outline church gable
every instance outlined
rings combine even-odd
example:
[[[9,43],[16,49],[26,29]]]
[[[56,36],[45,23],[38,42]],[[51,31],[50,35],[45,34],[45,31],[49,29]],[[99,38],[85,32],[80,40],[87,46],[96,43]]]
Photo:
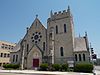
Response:
[[[38,18],[36,18],[29,29],[30,32],[32,30],[33,32],[33,28],[35,32],[36,31],[46,30],[46,29],[42,24]]]
[[[40,32],[46,33],[44,32],[46,32],[46,28],[45,28],[43,24],[42,26],[42,24],[38,18],[36,17],[34,21],[30,27],[27,27],[27,32],[23,39],[24,39],[28,36],[30,36],[34,33],[32,32],[37,32],[35,33]]]
[[[22,45],[26,45],[26,52],[30,50],[34,45],[36,45],[43,51],[47,50],[46,49],[46,38],[47,40],[46,35],[46,29],[42,24],[37,17],[36,18],[30,27],[31,28],[27,28],[27,32],[24,38],[22,39],[26,41],[24,42],[26,43],[22,42]]]
[[[43,42],[46,42],[46,29],[39,20],[37,17],[31,26],[28,31],[29,37],[31,42],[38,45],[41,49],[43,49],[42,46]]]

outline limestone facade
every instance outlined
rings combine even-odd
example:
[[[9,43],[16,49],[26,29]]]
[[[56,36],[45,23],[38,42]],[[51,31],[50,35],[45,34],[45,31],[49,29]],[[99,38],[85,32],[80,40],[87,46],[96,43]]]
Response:
[[[86,33],[84,37],[75,37],[74,34],[74,26],[73,19],[72,15],[70,11],[70,9],[68,6],[67,12],[65,9],[62,13],[60,10],[57,14],[57,12],[54,13],[53,14],[51,10],[50,16],[47,20],[47,28],[44,27],[44,26],[37,17],[35,19],[31,26],[32,27],[27,28],[27,31],[24,37],[16,46],[15,50],[12,52],[11,53],[11,63],[18,64],[20,64],[22,69],[34,69],[35,67],[39,67],[40,64],[45,63],[51,64],[58,63],[67,63],[71,61],[75,63],[78,62],[89,62],[90,60],[90,58],[89,47],[87,34]],[[16,60],[14,63],[13,59],[16,58]]]

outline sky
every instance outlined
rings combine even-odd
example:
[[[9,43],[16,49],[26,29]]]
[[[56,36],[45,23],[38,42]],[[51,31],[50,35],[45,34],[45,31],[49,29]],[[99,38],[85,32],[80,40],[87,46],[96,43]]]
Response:
[[[69,4],[71,12],[73,16],[74,22],[74,26],[75,34],[76,38],[80,33],[80,36],[84,36],[84,35],[87,30],[88,35],[89,43],[91,43],[92,47],[94,48],[94,52],[100,57],[100,24],[100,0],[0,0],[0,40],[6,41],[14,43],[18,43],[19,40],[23,38],[26,32],[26,27],[30,27],[32,23],[36,17],[37,13],[38,15],[38,17],[42,23],[46,28],[47,24],[47,19],[50,15],[50,11],[56,12],[60,11],[67,10]]]

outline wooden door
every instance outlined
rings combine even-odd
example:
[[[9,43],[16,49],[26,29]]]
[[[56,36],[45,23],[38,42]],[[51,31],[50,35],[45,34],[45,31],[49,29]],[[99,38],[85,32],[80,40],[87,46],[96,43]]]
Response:
[[[39,67],[39,59],[33,59],[33,67]]]

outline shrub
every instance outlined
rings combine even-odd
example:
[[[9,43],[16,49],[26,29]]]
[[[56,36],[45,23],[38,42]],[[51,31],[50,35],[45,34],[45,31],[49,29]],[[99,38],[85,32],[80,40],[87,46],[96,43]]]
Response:
[[[21,66],[17,64],[6,64],[2,66],[6,69],[17,69]]]
[[[68,69],[68,64],[62,64],[61,67],[62,72],[63,71],[67,71]]]
[[[45,71],[49,70],[48,69],[48,64],[45,63],[40,65],[40,70]]]
[[[59,71],[61,68],[60,64],[52,64],[52,70],[55,71]]]
[[[12,65],[13,67],[11,68],[15,69],[18,69],[20,66],[18,64],[14,64]]]
[[[75,65],[74,70],[76,72],[84,72],[88,73],[92,72],[93,68],[93,64],[89,63],[79,63]]]

